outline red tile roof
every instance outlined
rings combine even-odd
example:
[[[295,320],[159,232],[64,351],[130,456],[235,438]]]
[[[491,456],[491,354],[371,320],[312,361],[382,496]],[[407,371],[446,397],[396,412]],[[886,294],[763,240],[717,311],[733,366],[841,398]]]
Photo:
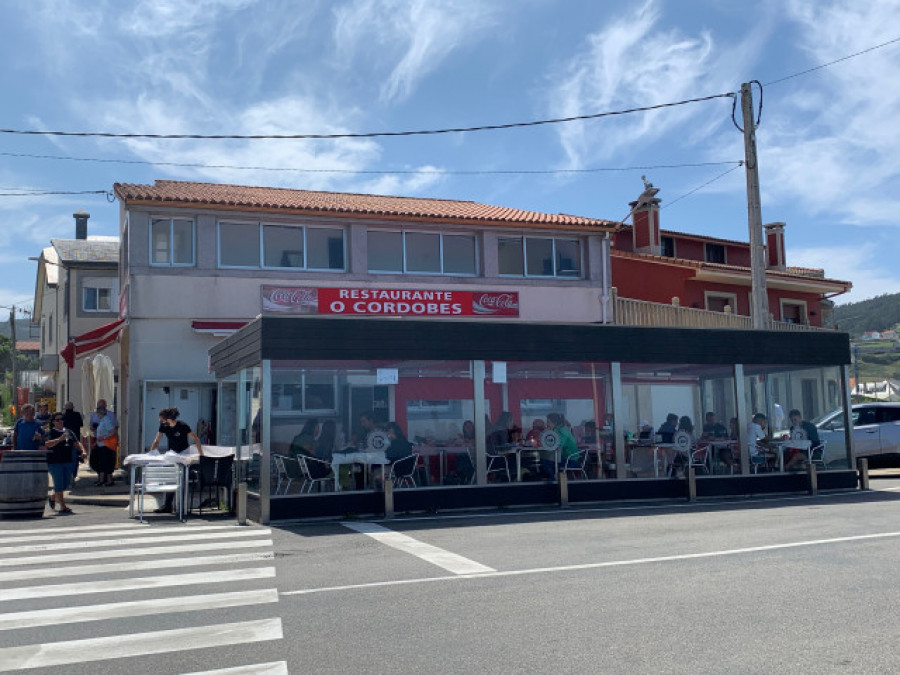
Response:
[[[22,352],[40,352],[40,342],[38,341],[16,340],[16,350]]]
[[[611,231],[616,224],[610,221],[562,214],[553,214],[494,206],[467,201],[312,191],[294,189],[158,180],[152,185],[126,184],[115,183],[114,187],[116,195],[124,204],[145,203],[178,206],[201,206],[211,208],[231,208],[237,210],[279,211],[324,214],[344,213],[362,217],[375,217],[393,219],[428,219],[457,222],[471,222],[550,227],[573,227],[592,230]]]

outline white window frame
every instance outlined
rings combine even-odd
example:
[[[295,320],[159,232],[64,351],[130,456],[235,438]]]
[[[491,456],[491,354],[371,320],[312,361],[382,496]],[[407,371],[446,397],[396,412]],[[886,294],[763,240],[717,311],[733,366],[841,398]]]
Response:
[[[150,215],[150,226],[148,229],[149,253],[149,264],[153,267],[194,267],[196,264],[196,223],[194,219],[181,216]],[[174,220],[186,221],[191,223],[191,261],[183,263],[178,262],[174,262]],[[168,246],[167,250],[169,259],[168,262],[158,262],[154,261],[154,256],[153,227],[154,221],[165,221],[169,220],[169,225]]]
[[[523,275],[498,272],[498,276],[510,278],[524,278],[573,280],[584,279],[585,261],[585,241],[581,238],[577,237],[526,235],[520,237],[499,235],[498,239],[520,239],[522,243],[523,267]],[[549,239],[552,244],[552,251],[551,258],[553,266],[553,275],[537,275],[528,273],[528,261],[527,242],[528,238],[537,239]],[[577,242],[579,251],[579,274],[575,276],[559,276],[557,269],[557,251],[556,244],[558,240],[562,241]]]
[[[712,291],[706,290],[704,293],[704,308],[708,311],[717,311],[709,309],[711,298],[725,298],[728,300],[727,304],[731,305],[732,314],[738,314],[737,303],[737,294],[720,291]]]
[[[779,298],[779,308],[780,312],[779,316],[779,320],[786,323],[785,316],[785,307],[788,306],[801,307],[801,321],[799,325],[809,325],[808,312],[808,306],[806,301],[802,300],[786,298]]]
[[[82,312],[91,313],[101,313],[108,314],[117,312],[118,292],[118,279],[113,277],[87,277],[82,279],[80,308]],[[88,291],[96,291],[98,309],[89,309],[86,305],[86,295]],[[99,309],[100,291],[107,290],[109,294],[109,309]]]
[[[267,221],[247,221],[231,219],[222,219],[217,222],[216,240],[217,254],[217,268],[222,269],[256,269],[298,272],[345,273],[347,269],[347,235],[346,228],[338,226],[310,226],[287,222]],[[295,267],[269,266],[265,264],[265,247],[264,234],[266,226],[283,227],[291,227],[299,230],[303,248],[303,265]],[[221,228],[223,224],[231,225],[256,226],[257,230],[258,252],[258,265],[227,265],[222,263]],[[323,230],[340,232],[343,252],[343,267],[339,269],[309,267],[309,245],[307,236],[308,230]]]
[[[373,229],[366,232],[368,247],[368,236],[369,232],[380,233],[389,233],[400,234],[401,238],[402,257],[401,264],[402,270],[382,270],[368,269],[368,258],[367,261],[367,273],[372,274],[396,274],[430,276],[473,277],[479,276],[479,241],[475,233],[467,232],[437,232],[426,230],[389,230]],[[408,270],[407,247],[406,234],[419,234],[436,235],[438,239],[441,271],[435,272],[413,270]],[[444,272],[445,267],[444,250],[444,235],[449,236],[471,237],[474,244],[474,265],[475,269],[474,273],[454,272]]]

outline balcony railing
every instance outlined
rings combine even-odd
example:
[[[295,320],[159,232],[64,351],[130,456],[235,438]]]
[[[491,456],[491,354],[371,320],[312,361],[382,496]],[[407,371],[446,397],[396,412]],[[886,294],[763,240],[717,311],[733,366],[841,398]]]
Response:
[[[672,304],[658,303],[619,297],[614,287],[611,296],[613,315],[613,323],[623,325],[670,327],[740,329],[753,329],[752,317],[733,314],[729,306],[722,312],[682,307],[677,297],[672,299]],[[830,329],[796,323],[776,321],[770,317],[766,323],[766,329],[784,331],[817,331]]]

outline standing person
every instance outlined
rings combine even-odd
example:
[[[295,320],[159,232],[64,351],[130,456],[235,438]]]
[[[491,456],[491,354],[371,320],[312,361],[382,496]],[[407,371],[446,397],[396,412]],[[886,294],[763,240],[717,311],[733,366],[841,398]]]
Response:
[[[101,399],[98,403],[97,409],[91,416],[91,426],[95,435],[95,443],[90,452],[90,467],[99,475],[95,486],[114,486],[113,474],[116,464],[116,452],[118,448],[118,438],[117,434],[118,424],[114,414],[107,410],[105,401]]]
[[[50,498],[50,507],[54,509],[54,498],[59,514],[64,515],[73,514],[72,510],[65,504],[64,493],[71,485],[77,463],[84,451],[83,446],[73,432],[64,426],[64,417],[62,413],[55,413],[52,417],[52,426],[45,445],[48,449],[47,463],[49,472],[53,480],[53,494]]]
[[[49,407],[47,403],[39,402],[37,405],[37,411],[35,417],[36,420],[41,424],[45,431],[49,431],[50,427],[51,417],[52,417],[49,411]]]
[[[195,444],[200,455],[203,456],[202,444],[197,436],[188,425],[178,419],[180,412],[176,407],[161,409],[159,415],[159,429],[150,447],[151,452],[157,449],[162,438],[166,437],[169,451],[180,453],[188,449],[191,443]],[[166,494],[164,505],[156,509],[153,513],[171,513],[173,509],[174,494],[170,492]]]
[[[80,442],[82,431],[84,424],[83,415],[74,409],[74,403],[70,401],[65,403],[63,415],[63,424],[65,428],[72,432],[76,439]],[[73,480],[77,477],[78,467],[81,460],[79,457],[73,457],[74,467]],[[83,446],[80,454],[84,455]]]
[[[13,436],[12,440],[13,448],[17,450],[36,450],[40,448],[44,441],[45,435],[42,425],[35,419],[35,407],[30,404],[26,404],[21,407],[22,417],[16,421],[13,431]]]

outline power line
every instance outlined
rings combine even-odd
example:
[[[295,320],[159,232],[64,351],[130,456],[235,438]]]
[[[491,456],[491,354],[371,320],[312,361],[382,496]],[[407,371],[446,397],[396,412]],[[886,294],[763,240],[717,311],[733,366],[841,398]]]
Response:
[[[836,64],[872,51],[882,48],[900,41],[900,37],[898,37],[883,43],[837,59],[833,61],[816,66],[794,74],[790,75],[765,83],[766,86],[780,83]]]
[[[10,197],[13,196],[24,196],[28,197],[35,196],[64,195],[76,195],[99,194],[103,194],[108,196],[111,194],[108,190],[74,191],[61,191],[39,190],[34,190],[32,191],[6,192],[0,192],[0,196]],[[13,189],[19,189],[15,188],[10,188]]]
[[[364,138],[427,135],[510,129],[580,121],[661,109],[722,98],[734,98],[734,92],[729,92],[666,103],[592,114],[523,122],[465,127],[407,131],[328,134],[283,134],[261,135],[223,134],[212,135],[198,134],[165,134],[61,131],[55,130],[21,130],[0,128],[0,133],[10,134],[76,137],[129,138],[224,140],[279,140]]]
[[[684,194],[670,202],[662,206],[661,209],[666,208],[687,197],[697,192],[703,188],[720,179],[744,165],[744,161],[740,161],[737,165],[731,168],[692,190]]]
[[[45,155],[22,153],[0,152],[0,156],[80,162],[112,163],[187,168],[222,169],[235,170],[310,173],[399,175],[487,175],[495,174],[508,175],[520,174],[525,175],[538,174],[569,174],[630,171],[637,170],[666,169],[703,167],[735,164],[734,161],[687,163],[652,165],[641,165],[618,167],[602,167],[582,169],[543,169],[475,170],[373,170],[339,169],[316,169],[289,167],[275,167],[169,162],[159,162],[147,160],[133,160]],[[0,188],[1,189],[20,189],[18,188]]]

